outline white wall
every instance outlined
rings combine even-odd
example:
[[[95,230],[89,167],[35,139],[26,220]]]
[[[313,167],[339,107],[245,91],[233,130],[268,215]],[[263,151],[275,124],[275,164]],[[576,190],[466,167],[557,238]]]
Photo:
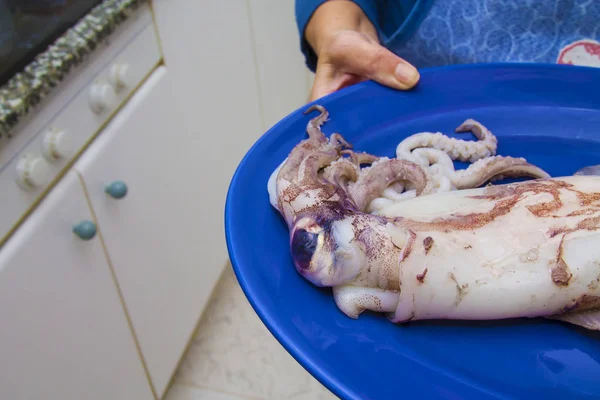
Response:
[[[294,13],[294,0],[152,0],[155,19],[168,71],[178,77],[172,90],[180,92],[181,107],[186,108],[185,117],[189,119],[185,125],[193,127],[197,131],[189,145],[199,148],[197,165],[189,166],[198,170],[198,181],[189,183],[199,185],[206,194],[204,204],[198,205],[205,216],[203,229],[214,231],[213,242],[202,244],[211,251],[202,261],[220,268],[228,261],[224,237],[223,216],[225,200],[231,177],[246,152],[265,131],[286,115],[305,104],[308,96],[310,76],[300,53]]]
[[[263,127],[267,129],[291,112],[306,103],[309,92],[307,90],[309,77],[300,48],[294,13],[294,0],[247,0],[251,9],[250,18],[250,24],[254,41],[259,86],[262,108]]]

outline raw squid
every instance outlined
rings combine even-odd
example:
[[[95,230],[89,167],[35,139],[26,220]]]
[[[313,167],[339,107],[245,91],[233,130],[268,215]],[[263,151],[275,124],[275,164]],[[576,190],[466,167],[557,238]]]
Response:
[[[328,112],[321,106],[311,106],[306,113],[316,110],[321,113],[309,121],[307,128],[308,138],[300,142],[273,173],[268,183],[271,204],[278,210],[289,228],[291,257],[298,273],[315,286],[331,287],[336,305],[347,317],[356,318],[366,310],[385,314],[394,323],[431,319],[481,320],[542,317],[565,321],[591,329],[600,329],[600,197],[600,176],[576,176],[549,178],[545,172],[521,159],[515,159],[512,167],[502,169],[501,175],[533,178],[523,182],[426,194],[431,186],[426,171],[417,162],[398,158],[390,159],[354,152],[348,142],[338,133],[326,138],[319,127],[328,119]],[[371,201],[392,185],[398,183],[415,191],[415,198],[389,204],[372,214],[366,210]]]

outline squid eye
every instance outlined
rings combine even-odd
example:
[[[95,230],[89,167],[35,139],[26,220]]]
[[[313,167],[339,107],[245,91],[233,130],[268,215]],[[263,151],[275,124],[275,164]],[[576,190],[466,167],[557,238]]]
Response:
[[[318,234],[309,232],[301,228],[294,231],[291,243],[291,248],[292,256],[298,268],[305,270],[309,268],[311,260],[316,250],[318,241]]]

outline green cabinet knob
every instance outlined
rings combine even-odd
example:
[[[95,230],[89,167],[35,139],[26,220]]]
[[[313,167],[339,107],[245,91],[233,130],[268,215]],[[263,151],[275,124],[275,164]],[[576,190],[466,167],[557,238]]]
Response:
[[[83,240],[90,240],[95,236],[97,231],[96,224],[91,221],[85,220],[78,223],[73,226],[73,233]]]
[[[105,187],[105,192],[113,198],[118,199],[120,199],[126,196],[128,190],[127,185],[122,181],[118,180],[112,182]]]

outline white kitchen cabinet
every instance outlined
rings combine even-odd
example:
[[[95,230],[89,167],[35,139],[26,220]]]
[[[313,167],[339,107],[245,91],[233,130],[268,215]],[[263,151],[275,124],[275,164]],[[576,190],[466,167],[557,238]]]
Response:
[[[203,180],[210,171],[199,170],[197,160],[210,150],[194,144],[190,136],[206,134],[207,125],[199,124],[195,126],[185,123],[182,113],[192,112],[179,101],[178,94],[172,90],[172,74],[164,67],[160,67],[147,80],[75,165],[74,169],[80,174],[88,192],[111,262],[154,386],[159,396],[164,392],[222,269],[222,263],[208,263],[205,255],[212,250],[206,246],[215,234],[206,223],[206,219],[223,210],[207,210],[204,203],[208,194]],[[119,180],[127,186],[125,197],[114,198],[105,192],[105,186]]]
[[[2,248],[0,255],[0,358],[0,398],[14,400],[58,399],[65,400],[133,400],[154,399],[129,326],[98,234],[88,240],[82,240],[72,232],[72,226],[82,221],[94,221],[81,184],[75,172],[69,172]]]

